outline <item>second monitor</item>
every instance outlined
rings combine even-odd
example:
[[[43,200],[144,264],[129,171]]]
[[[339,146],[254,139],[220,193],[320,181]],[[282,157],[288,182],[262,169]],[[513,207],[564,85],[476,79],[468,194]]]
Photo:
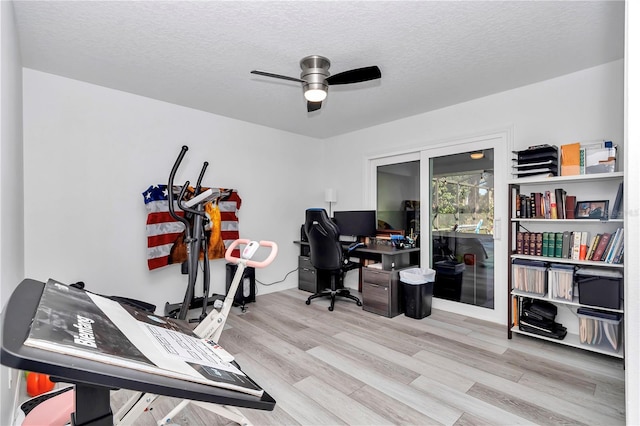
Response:
[[[334,211],[334,220],[340,231],[341,236],[349,236],[358,238],[363,237],[375,237],[377,228],[376,211],[374,210],[359,210],[355,211]]]

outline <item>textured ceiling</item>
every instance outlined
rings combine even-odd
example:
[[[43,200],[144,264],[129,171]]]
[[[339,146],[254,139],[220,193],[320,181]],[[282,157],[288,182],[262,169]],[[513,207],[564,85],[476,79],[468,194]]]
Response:
[[[624,1],[615,1],[251,1],[13,1],[24,66],[38,70],[311,137],[326,138],[522,86],[622,58],[624,49]],[[250,74],[253,68],[299,78],[299,59],[316,53],[332,60],[331,73],[377,64],[383,73],[380,80],[343,86],[332,86],[321,110],[308,114],[299,83],[267,78]]]

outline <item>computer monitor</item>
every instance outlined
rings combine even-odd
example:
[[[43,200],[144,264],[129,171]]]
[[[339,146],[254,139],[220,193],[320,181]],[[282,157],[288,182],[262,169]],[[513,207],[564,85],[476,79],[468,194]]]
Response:
[[[357,211],[334,211],[334,220],[339,229],[342,236],[363,237],[375,237],[377,228],[376,211],[374,210],[361,210]]]

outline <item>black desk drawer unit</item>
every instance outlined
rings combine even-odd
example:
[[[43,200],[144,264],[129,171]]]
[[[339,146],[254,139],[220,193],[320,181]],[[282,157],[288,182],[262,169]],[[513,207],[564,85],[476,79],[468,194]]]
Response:
[[[399,281],[399,273],[397,270],[389,271],[370,268],[363,268],[363,283],[362,288],[363,310],[388,317],[394,317],[403,312],[403,307],[400,282]]]
[[[299,281],[298,288],[301,290],[307,291],[315,294],[318,290],[318,286],[317,271],[312,265],[309,257],[305,256],[299,256]]]

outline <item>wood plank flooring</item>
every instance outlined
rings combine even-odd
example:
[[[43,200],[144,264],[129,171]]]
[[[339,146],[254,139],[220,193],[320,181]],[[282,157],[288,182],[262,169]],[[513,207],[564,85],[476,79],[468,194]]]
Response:
[[[247,409],[240,410],[254,425],[504,425],[527,424],[550,425],[624,425],[624,365],[622,360],[518,335],[511,340],[507,340],[505,327],[433,309],[431,316],[418,320],[401,315],[391,319],[366,312],[350,301],[337,300],[334,312],[328,312],[328,300],[316,299],[308,307],[304,302],[309,293],[294,289],[258,296],[245,313],[233,309],[220,343],[235,356],[243,370],[276,399],[277,403],[272,412]],[[172,423],[184,425],[224,425],[232,423],[191,404]],[[175,399],[160,397],[153,405],[153,410],[142,415],[135,425],[153,425],[178,403]],[[114,410],[121,404],[128,391],[120,390],[113,393]]]

